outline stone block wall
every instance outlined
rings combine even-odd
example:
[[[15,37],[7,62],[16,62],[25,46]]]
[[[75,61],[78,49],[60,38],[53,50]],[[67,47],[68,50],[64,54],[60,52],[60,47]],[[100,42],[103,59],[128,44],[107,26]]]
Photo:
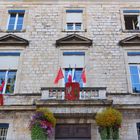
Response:
[[[4,111],[0,112],[0,123],[9,123],[9,126],[7,134],[7,140],[31,140],[31,137],[29,127],[30,120],[33,113],[32,111],[25,111],[27,112],[21,111]]]
[[[93,87],[107,87],[107,91],[111,93],[128,93],[128,87],[126,71],[126,65],[124,57],[124,49],[117,44],[120,40],[132,35],[134,33],[124,33],[122,30],[122,25],[121,18],[121,14],[120,10],[124,8],[128,8],[135,7],[135,3],[131,2],[106,2],[90,2],[92,1],[85,2],[83,1],[79,3],[79,1],[71,2],[39,1],[41,2],[29,1],[12,2],[0,2],[0,12],[2,13],[0,17],[1,18],[0,23],[1,27],[0,37],[6,34],[6,29],[8,14],[8,9],[26,9],[25,28],[24,32],[14,34],[29,40],[30,44],[22,52],[18,75],[17,80],[19,82],[18,87],[15,92],[18,93],[36,93],[40,92],[40,87],[46,87],[55,86],[53,82],[58,70],[61,65],[60,58],[60,49],[55,47],[56,40],[66,36],[71,33],[63,31],[63,21],[65,8],[78,7],[85,8],[85,12],[86,18],[85,23],[86,31],[76,33],[93,40],[93,44],[87,51],[87,60],[88,60],[86,64],[87,82],[86,86]],[[140,3],[137,1],[137,7],[140,7]],[[61,83],[57,86],[62,86]]]

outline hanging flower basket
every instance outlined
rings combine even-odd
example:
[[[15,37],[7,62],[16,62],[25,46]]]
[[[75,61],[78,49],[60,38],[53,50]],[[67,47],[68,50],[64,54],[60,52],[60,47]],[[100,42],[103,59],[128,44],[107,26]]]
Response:
[[[119,129],[121,125],[122,119],[122,114],[117,110],[112,108],[108,108],[104,110],[100,113],[97,113],[96,118],[96,122],[99,127],[99,132],[102,140],[119,140]]]
[[[46,108],[41,108],[39,109],[38,109],[34,115],[32,117],[30,124],[31,136],[32,140],[46,140],[53,135],[55,124],[56,124],[56,120],[52,112],[51,112]]]

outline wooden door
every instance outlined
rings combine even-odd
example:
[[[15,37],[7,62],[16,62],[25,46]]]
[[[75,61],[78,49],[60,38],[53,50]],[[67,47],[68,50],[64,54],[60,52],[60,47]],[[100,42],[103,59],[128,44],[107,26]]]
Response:
[[[68,140],[90,140],[91,138],[91,128],[90,124],[57,124],[56,127],[55,132],[55,136],[56,140],[65,140],[63,139]]]

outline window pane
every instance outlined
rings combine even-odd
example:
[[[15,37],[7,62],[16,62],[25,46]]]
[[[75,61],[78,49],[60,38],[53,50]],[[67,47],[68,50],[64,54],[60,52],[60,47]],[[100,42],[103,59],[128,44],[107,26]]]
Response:
[[[20,31],[21,29],[22,31],[23,20],[24,14],[19,14],[18,17],[17,21],[17,25],[16,30]]]
[[[72,74],[72,80],[74,80],[74,82],[78,82],[80,84],[80,87],[83,87],[83,82],[82,83],[81,74],[82,74],[82,68],[78,68],[75,70],[75,74],[74,74],[74,69]],[[65,83],[68,82],[67,76],[68,76],[68,71],[69,71],[69,68],[67,68],[65,69]],[[72,69],[71,69],[72,70]],[[74,76],[75,75],[75,76]]]
[[[140,83],[139,70],[139,65],[137,66],[130,66],[130,68],[131,80],[133,91],[133,92],[137,93],[140,92]]]
[[[82,70],[80,67],[79,69],[75,69],[75,74],[76,72],[75,76],[76,74],[75,78],[76,76],[76,83],[77,81],[80,85],[80,87],[83,87],[83,83],[81,78]]]
[[[13,31],[14,29],[15,22],[16,18],[16,14],[15,13],[13,14],[14,13],[10,14],[9,24],[8,27],[8,31]]]
[[[140,93],[140,84],[132,84],[133,92],[138,93]]]
[[[8,31],[14,31],[14,25],[12,24],[11,23],[8,27]]]
[[[81,30],[81,23],[76,23],[75,26],[75,30]]]
[[[12,70],[8,72],[8,77],[6,86],[6,90],[5,93],[13,93],[14,92],[14,88],[16,76],[16,70]],[[3,81],[5,84],[5,80],[6,70],[1,70],[0,73],[0,93],[4,92],[3,91],[4,86],[2,86]]]
[[[131,82],[134,83],[139,83],[139,76],[137,75],[131,75]]]
[[[19,31],[22,30],[22,26],[23,26],[23,18],[24,18],[24,13],[10,13],[9,25],[8,25],[8,31],[13,31],[16,30]],[[16,29],[15,29],[15,26],[16,26]],[[17,16],[17,15],[19,15]],[[16,22],[17,21],[17,22]],[[16,25],[15,25],[16,24]]]
[[[10,14],[10,17],[9,24],[15,24],[16,14]]]
[[[6,89],[6,93],[13,93],[14,92],[14,88],[16,76],[16,71],[9,71],[8,74],[8,79]]]
[[[21,31],[22,29],[22,25],[17,25],[16,29],[17,31]]]
[[[74,30],[73,23],[67,23],[67,30]]]
[[[126,30],[138,30],[139,29],[138,22],[138,16],[136,15],[124,15],[125,25]]]
[[[138,73],[137,66],[130,66],[130,71],[131,75],[138,75]]]

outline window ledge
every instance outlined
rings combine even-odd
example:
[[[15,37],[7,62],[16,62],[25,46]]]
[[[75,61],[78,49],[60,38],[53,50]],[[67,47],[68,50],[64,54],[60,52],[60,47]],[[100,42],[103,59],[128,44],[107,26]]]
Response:
[[[87,29],[83,30],[62,30],[62,32],[75,32],[73,33],[80,32],[87,32]]]
[[[15,31],[10,31],[6,30],[5,32],[10,33],[19,33],[26,32],[26,29],[24,29],[20,31],[13,30]]]
[[[131,95],[138,96],[140,96],[140,93],[131,93]]]
[[[121,32],[126,33],[140,33],[140,30],[124,30]]]
[[[2,30],[0,30],[1,33],[22,33],[26,32],[26,29],[24,29],[20,31],[13,30],[15,31]]]

